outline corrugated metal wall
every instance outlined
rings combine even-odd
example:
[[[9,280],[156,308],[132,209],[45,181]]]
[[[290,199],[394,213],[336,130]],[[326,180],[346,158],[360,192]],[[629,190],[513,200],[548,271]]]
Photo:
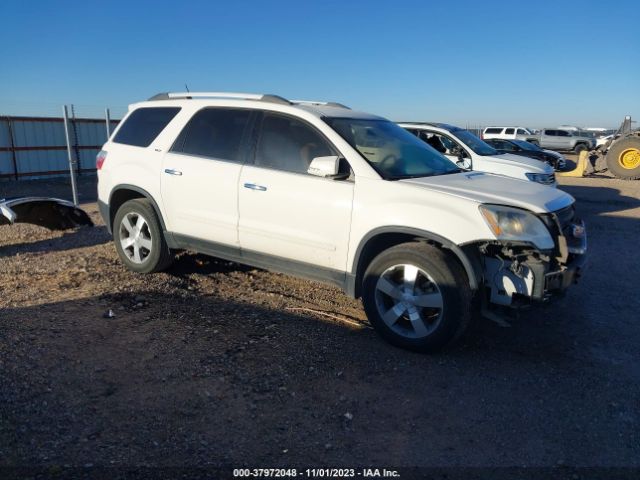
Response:
[[[40,178],[53,176],[68,175],[68,162],[63,118],[35,117],[17,117],[0,117],[0,179],[13,179]],[[100,119],[70,119],[70,136],[74,157],[78,160],[78,174],[95,173],[95,156],[107,139],[105,120]],[[118,120],[112,120],[111,131],[117,126]]]

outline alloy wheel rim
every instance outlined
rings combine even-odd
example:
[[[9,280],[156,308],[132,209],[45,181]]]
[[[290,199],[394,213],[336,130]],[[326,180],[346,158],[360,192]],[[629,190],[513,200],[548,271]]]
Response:
[[[119,232],[119,238],[122,249],[130,261],[137,264],[142,264],[147,259],[151,252],[153,247],[153,242],[148,223],[144,217],[136,212],[130,212],[125,215],[121,222]]]
[[[379,315],[388,327],[396,334],[409,338],[423,338],[429,336],[440,324],[444,311],[443,298],[440,288],[430,275],[422,269],[410,264],[399,264],[388,268],[379,277],[375,287],[375,302]]]

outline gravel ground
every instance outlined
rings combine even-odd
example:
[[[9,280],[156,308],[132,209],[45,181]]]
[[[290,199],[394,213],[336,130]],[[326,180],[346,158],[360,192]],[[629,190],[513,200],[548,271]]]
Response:
[[[590,265],[582,281],[557,302],[521,313],[508,329],[482,319],[476,322],[458,347],[442,355],[419,355],[388,346],[368,326],[361,305],[332,287],[183,252],[169,272],[148,276],[132,274],[122,267],[96,209],[93,178],[84,178],[80,184],[81,201],[98,226],[59,233],[28,225],[0,226],[0,465],[57,468],[68,466],[241,466],[256,467],[313,466],[521,466],[640,467],[640,342],[638,282],[640,267],[637,254],[640,225],[640,183],[601,177],[560,180],[563,188],[578,199],[578,209],[588,224]],[[68,195],[68,187],[61,181],[0,183],[0,196],[35,194]]]

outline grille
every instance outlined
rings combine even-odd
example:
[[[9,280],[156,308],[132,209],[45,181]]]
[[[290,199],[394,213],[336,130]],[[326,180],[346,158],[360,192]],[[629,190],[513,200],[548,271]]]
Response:
[[[560,223],[562,231],[569,226],[574,219],[575,215],[575,209],[574,205],[569,205],[571,206],[566,207],[555,212],[554,213],[557,217]]]
[[[540,217],[547,226],[554,237],[561,235],[566,237],[571,234],[571,225],[575,218],[575,208],[573,204],[549,214],[540,215]],[[560,228],[558,228],[558,223],[560,224]],[[556,217],[558,222],[556,224]]]

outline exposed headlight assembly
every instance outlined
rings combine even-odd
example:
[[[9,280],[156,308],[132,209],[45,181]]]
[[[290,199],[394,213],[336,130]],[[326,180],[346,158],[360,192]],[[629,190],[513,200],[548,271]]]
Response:
[[[550,249],[554,247],[554,241],[549,231],[542,221],[533,214],[525,210],[505,206],[484,204],[478,207],[484,219],[498,240],[508,240],[533,243],[538,249]]]
[[[539,183],[546,185],[552,185],[555,181],[555,174],[553,173],[548,174],[534,173],[525,173],[526,177],[531,181]]]

